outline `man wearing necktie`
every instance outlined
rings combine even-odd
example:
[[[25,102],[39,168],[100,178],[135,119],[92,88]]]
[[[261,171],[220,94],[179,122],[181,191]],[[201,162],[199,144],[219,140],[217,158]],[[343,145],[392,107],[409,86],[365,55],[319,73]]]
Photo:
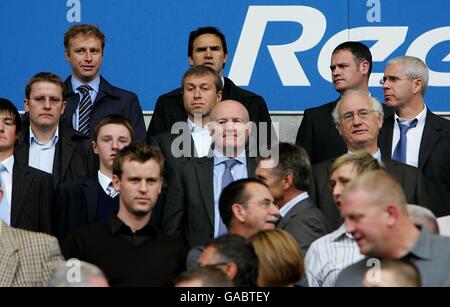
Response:
[[[378,146],[379,129],[383,126],[383,107],[375,98],[363,92],[353,91],[347,91],[338,102],[333,114],[337,129],[346,144],[349,153],[354,153],[360,151],[367,152],[377,159],[387,172],[391,174],[400,184],[404,190],[409,203],[415,204],[423,206],[428,206],[429,200],[425,187],[424,177],[418,169],[413,167],[391,159],[385,156]],[[312,166],[312,180],[309,195],[322,211],[330,224],[332,230],[336,230],[343,222],[339,211],[334,203],[331,190],[329,184],[329,173],[330,167],[335,159],[331,159]]]
[[[429,78],[428,68],[424,62],[416,57],[406,56],[400,56],[389,61],[385,69],[384,77],[381,81],[384,91],[384,98],[387,105],[395,109],[395,114],[387,118],[381,130],[379,142],[383,154],[396,160],[418,168],[423,172],[427,189],[430,199],[429,207],[437,217],[450,215],[450,121],[444,119],[430,111],[427,107],[424,100]]]
[[[255,157],[250,157],[246,152],[246,147],[251,129],[248,112],[244,106],[237,101],[227,100],[216,105],[210,115],[211,119],[209,123],[210,130],[214,143],[214,152],[212,157],[192,158],[181,164],[173,177],[169,179],[169,186],[167,199],[164,207],[162,219],[162,226],[168,233],[180,237],[189,248],[196,246],[204,245],[214,238],[227,232],[219,212],[218,202],[222,189],[233,181],[254,176],[254,172],[256,165]]]
[[[131,123],[137,140],[145,141],[146,133],[142,110],[137,95],[132,92],[121,89],[110,84],[100,75],[100,70],[103,59],[103,55],[105,44],[105,36],[97,26],[86,24],[77,24],[69,29],[64,35],[65,56],[72,69],[72,75],[65,80],[66,91],[64,97],[67,102],[67,107],[64,112],[63,117],[64,122],[78,131],[92,138],[94,134],[95,127],[102,118],[108,115],[119,114],[125,117]]]

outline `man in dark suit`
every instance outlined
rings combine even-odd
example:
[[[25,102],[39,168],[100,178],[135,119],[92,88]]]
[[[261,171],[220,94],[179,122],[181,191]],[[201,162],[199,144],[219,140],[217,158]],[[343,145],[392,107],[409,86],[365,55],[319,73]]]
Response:
[[[211,119],[209,123],[214,143],[214,157],[194,158],[187,160],[180,164],[173,177],[169,179],[168,195],[162,213],[162,228],[168,233],[179,237],[189,248],[207,244],[210,240],[227,232],[219,213],[218,202],[221,191],[229,183],[236,180],[253,176],[256,165],[256,160],[246,153],[246,146],[251,129],[247,109],[237,101],[227,100],[217,104],[211,113]]]
[[[83,24],[79,24],[71,27],[65,34],[64,39],[65,53],[66,59],[70,64],[72,68],[72,75],[66,79],[65,83],[66,89],[64,97],[67,102],[67,106],[63,115],[63,121],[74,129],[92,137],[96,126],[103,117],[114,114],[120,114],[129,120],[132,125],[137,139],[145,141],[145,125],[142,110],[139,103],[138,97],[133,93],[113,86],[100,76],[99,72],[102,62],[105,43],[105,36],[96,26]]]
[[[59,185],[56,192],[55,227],[55,234],[61,242],[69,232],[83,225],[106,218],[117,210],[119,205],[119,200],[118,193],[112,188],[113,166],[114,160],[118,152],[133,141],[133,133],[131,125],[125,118],[119,115],[110,115],[101,120],[97,126],[95,134],[95,138],[92,144],[94,152],[99,156],[100,164],[100,168],[97,175],[80,180],[68,182]]]
[[[53,190],[52,175],[33,168],[18,163],[14,157],[14,146],[20,135],[21,129],[21,121],[19,113],[16,107],[8,100],[0,98],[0,182],[4,192],[3,203],[0,207],[0,217],[6,224],[16,228],[20,228],[32,231],[51,233],[51,212],[53,200]]]
[[[63,99],[64,83],[56,74],[46,72],[42,72],[35,75],[28,83],[25,89],[25,96],[24,107],[28,117],[24,121],[24,129],[14,150],[15,157],[19,163],[39,169],[53,175],[53,183],[55,188],[60,182],[85,178],[88,174],[88,169],[92,172],[93,163],[92,158],[89,154],[89,139],[85,136],[66,126],[60,124],[60,118],[67,104]]]
[[[339,132],[346,144],[348,152],[366,151],[376,158],[385,169],[389,173],[398,180],[406,195],[408,202],[424,206],[428,206],[428,197],[425,187],[425,181],[421,172],[416,168],[388,159],[382,159],[382,153],[377,145],[379,130],[383,123],[383,109],[381,104],[374,98],[363,92],[349,91],[341,97],[341,98],[332,114]],[[340,214],[334,203],[329,184],[329,170],[331,165],[335,159],[331,159],[312,166],[312,181],[310,193],[311,197],[322,211],[329,222],[333,230],[337,229],[342,223]]]
[[[279,206],[281,218],[276,227],[287,231],[297,240],[304,256],[312,242],[329,232],[330,228],[323,214],[310,199],[308,193],[311,170],[309,159],[305,150],[295,145],[287,143],[280,143],[279,146],[272,148],[272,153],[271,157],[260,160],[255,173],[258,178],[267,184],[275,200],[275,204]]]
[[[276,140],[276,134],[272,131],[271,119],[264,99],[260,96],[248,91],[242,89],[237,86],[229,79],[223,76],[223,69],[226,63],[228,55],[225,37],[217,28],[211,27],[203,27],[191,32],[189,37],[188,52],[189,65],[202,65],[210,67],[216,71],[222,79],[223,86],[222,97],[223,100],[235,100],[241,102],[246,108],[250,116],[250,121],[254,122],[258,128],[252,135],[255,139],[263,130],[267,135],[267,139],[260,144],[269,144],[272,136]],[[183,88],[178,88],[159,97],[156,103],[154,111],[147,133],[148,143],[151,137],[166,131],[170,131],[173,123],[186,121],[188,116],[183,104]]]
[[[339,99],[321,106],[305,110],[301,124],[297,134],[296,144],[302,147],[307,151],[312,165],[342,155],[347,151],[347,147],[344,141],[335,128],[335,124],[331,115]],[[372,56],[369,48],[360,42],[350,41],[341,44],[335,48],[332,54],[331,63],[330,67],[333,85],[336,91],[342,95],[346,90],[356,90],[368,93],[368,83],[372,68]],[[393,112],[383,106],[385,115],[389,115]]]
[[[395,159],[412,166],[417,167],[423,172],[430,201],[429,208],[439,217],[450,214],[450,122],[431,112],[424,103],[424,97],[428,83],[428,69],[425,63],[416,57],[402,56],[390,60],[386,67],[383,79],[384,98],[387,105],[395,109],[395,115],[386,118],[380,133],[379,144],[383,154],[389,158]],[[407,127],[412,125],[402,133],[402,127]],[[402,148],[402,140],[406,146]]]

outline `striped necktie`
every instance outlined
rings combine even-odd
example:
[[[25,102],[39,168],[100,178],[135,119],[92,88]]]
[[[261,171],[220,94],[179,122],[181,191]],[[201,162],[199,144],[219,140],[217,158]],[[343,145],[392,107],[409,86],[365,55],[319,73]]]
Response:
[[[78,88],[78,92],[79,90],[82,94],[81,100],[79,104],[78,131],[88,136],[89,136],[90,132],[90,117],[92,109],[92,101],[89,92],[89,91],[93,89],[88,85],[83,85],[79,87]]]

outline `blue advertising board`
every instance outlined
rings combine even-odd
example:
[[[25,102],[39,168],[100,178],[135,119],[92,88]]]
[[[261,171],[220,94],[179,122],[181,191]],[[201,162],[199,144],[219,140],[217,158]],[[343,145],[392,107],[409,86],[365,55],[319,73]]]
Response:
[[[38,71],[51,71],[65,78],[71,73],[64,57],[63,34],[74,23],[92,23],[100,26],[107,38],[101,74],[113,84],[137,93],[144,111],[152,111],[158,96],[179,86],[182,74],[188,68],[187,53],[188,33],[197,27],[209,25],[217,26],[227,37],[229,57],[224,71],[235,83],[264,97],[271,111],[300,111],[335,99],[337,95],[330,82],[329,64],[331,52],[336,45],[347,40],[359,40],[370,46],[374,60],[373,71],[370,82],[370,91],[381,100],[383,96],[379,82],[388,59],[400,55],[414,55],[424,60],[430,69],[430,79],[426,102],[430,109],[437,112],[450,112],[450,0],[411,1],[403,0],[238,0],[205,1],[201,0],[130,0],[20,0],[16,1],[0,1],[0,31],[2,43],[0,50],[0,97],[11,99],[22,111],[25,83]]]

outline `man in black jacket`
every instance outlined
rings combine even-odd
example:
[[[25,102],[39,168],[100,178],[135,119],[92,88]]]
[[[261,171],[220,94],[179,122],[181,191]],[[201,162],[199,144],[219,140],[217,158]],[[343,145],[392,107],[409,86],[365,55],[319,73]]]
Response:
[[[226,63],[228,55],[225,37],[217,28],[211,27],[203,27],[191,32],[189,37],[188,54],[189,65],[203,65],[211,67],[221,76],[223,84],[222,100],[234,100],[243,104],[247,109],[250,116],[250,121],[254,122],[258,128],[252,136],[257,137],[264,130],[267,134],[267,139],[260,139],[259,144],[268,144],[272,137],[276,139],[276,134],[272,130],[270,116],[264,99],[260,96],[248,91],[244,90],[237,86],[229,79],[223,76],[223,69]],[[170,131],[173,123],[186,121],[188,115],[183,105],[183,88],[178,88],[159,97],[156,103],[153,115],[147,133],[147,140],[149,144],[152,137],[163,132]]]

